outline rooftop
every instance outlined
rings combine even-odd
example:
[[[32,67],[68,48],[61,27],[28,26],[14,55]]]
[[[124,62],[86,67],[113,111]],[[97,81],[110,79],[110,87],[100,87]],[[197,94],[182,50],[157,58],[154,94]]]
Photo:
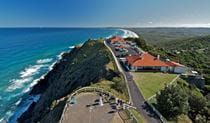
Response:
[[[173,67],[184,66],[180,64],[172,61],[162,61],[157,57],[155,57],[148,53],[143,53],[143,54],[128,56],[126,58],[129,64],[133,65],[131,66],[140,67],[147,67],[145,66],[150,67],[154,66],[159,67]]]
[[[114,37],[110,38],[110,40],[113,44],[115,42],[124,41],[124,38],[123,38],[119,36],[112,36]]]

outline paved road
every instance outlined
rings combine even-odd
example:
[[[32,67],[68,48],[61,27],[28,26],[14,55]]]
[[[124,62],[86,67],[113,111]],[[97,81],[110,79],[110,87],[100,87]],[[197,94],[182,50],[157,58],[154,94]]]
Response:
[[[145,103],[145,100],[142,94],[139,90],[139,89],[135,83],[131,74],[124,69],[120,64],[119,66],[119,59],[117,59],[115,55],[115,51],[114,51],[110,48],[109,43],[108,45],[105,41],[105,45],[110,49],[115,60],[116,60],[117,66],[120,71],[124,75],[128,86],[129,96],[130,96],[130,100],[137,109],[146,120],[150,123],[159,123],[160,121],[158,117],[157,119],[157,117]]]
[[[158,123],[160,122],[156,115],[151,110],[145,103],[145,100],[143,96],[139,90],[139,89],[135,83],[133,79],[133,78],[129,72],[125,72],[126,78],[127,78],[128,86],[130,89],[130,93],[132,100],[134,106],[138,108],[137,109],[149,123]]]

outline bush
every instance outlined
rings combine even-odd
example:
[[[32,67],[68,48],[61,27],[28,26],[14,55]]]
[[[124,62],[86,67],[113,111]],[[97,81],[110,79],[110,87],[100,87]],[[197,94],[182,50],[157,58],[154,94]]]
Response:
[[[192,94],[190,95],[189,96],[189,101],[190,109],[189,114],[192,120],[193,119],[195,121],[200,122],[202,119],[202,122],[205,118],[205,116],[208,111],[207,105],[207,101],[206,98],[201,95],[196,94]]]
[[[122,92],[126,91],[127,87],[126,88],[126,84],[127,83],[123,82],[124,81],[120,78],[115,77],[112,81],[115,83],[112,85],[112,88],[121,93],[124,93]]]
[[[177,85],[178,86],[173,86],[165,87],[162,91],[161,89],[160,94],[157,94],[157,106],[160,112],[167,118],[175,117],[182,114],[187,114],[189,109],[188,100],[187,94]]]

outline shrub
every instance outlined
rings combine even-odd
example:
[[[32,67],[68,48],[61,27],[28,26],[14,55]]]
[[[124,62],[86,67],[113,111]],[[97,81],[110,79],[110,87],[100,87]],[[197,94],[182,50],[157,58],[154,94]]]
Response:
[[[161,90],[159,94],[157,94],[157,106],[159,110],[166,118],[175,117],[182,114],[187,114],[189,109],[188,99],[187,95],[183,89],[182,89],[178,86],[168,86],[170,87],[166,87],[162,90]]]

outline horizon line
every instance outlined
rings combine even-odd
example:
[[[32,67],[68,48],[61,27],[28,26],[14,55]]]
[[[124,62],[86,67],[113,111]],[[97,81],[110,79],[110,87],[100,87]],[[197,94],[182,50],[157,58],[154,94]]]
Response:
[[[0,25],[0,28],[206,28],[210,28],[210,26],[205,26],[207,27],[201,26],[191,26],[193,27],[187,26],[79,26],[81,27],[77,26],[4,26],[6,27],[2,26],[2,27]]]

